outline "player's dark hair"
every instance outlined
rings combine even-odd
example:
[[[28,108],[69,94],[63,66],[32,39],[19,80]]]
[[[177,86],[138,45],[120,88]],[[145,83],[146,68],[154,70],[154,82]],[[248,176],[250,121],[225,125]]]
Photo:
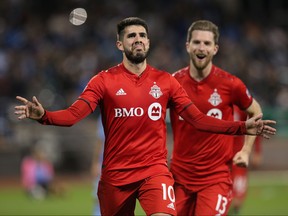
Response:
[[[142,19],[137,17],[130,17],[126,18],[121,21],[117,24],[117,32],[118,38],[120,41],[123,37],[124,33],[124,29],[128,26],[135,25],[139,25],[145,28],[147,35],[148,33],[148,26],[145,20]]]
[[[220,34],[218,28],[215,24],[210,21],[206,20],[199,20],[194,22],[193,22],[189,28],[187,34],[187,42],[191,42],[190,41],[192,37],[192,33],[194,30],[209,31],[213,33],[214,35],[214,40],[215,44],[218,44]]]

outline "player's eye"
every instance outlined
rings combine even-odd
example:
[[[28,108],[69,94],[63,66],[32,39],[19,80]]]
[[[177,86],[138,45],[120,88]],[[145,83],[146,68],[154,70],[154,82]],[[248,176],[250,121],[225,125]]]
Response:
[[[131,33],[126,36],[129,38],[131,38],[136,36],[136,33]]]
[[[140,37],[146,38],[147,36],[147,34],[145,33],[140,33]]]
[[[203,43],[207,46],[211,46],[212,42],[208,41],[206,41]]]

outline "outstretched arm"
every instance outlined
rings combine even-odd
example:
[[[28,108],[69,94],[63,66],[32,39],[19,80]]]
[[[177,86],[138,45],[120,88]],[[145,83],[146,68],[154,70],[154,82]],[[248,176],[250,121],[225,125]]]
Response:
[[[41,123],[46,125],[69,126],[71,126],[79,121],[89,115],[92,111],[90,107],[86,101],[80,99],[74,102],[68,109],[51,112],[44,109],[35,96],[33,97],[32,102],[23,97],[17,96],[16,98],[25,105],[15,106],[15,114],[18,115],[18,119],[20,120],[28,118],[39,121]]]
[[[277,123],[272,120],[262,120],[262,114],[260,114],[247,120],[246,122],[242,121],[230,121],[220,120],[206,115],[201,112],[194,104],[190,104],[189,106],[180,113],[181,117],[189,123],[191,124],[199,130],[209,132],[226,134],[235,135],[246,135],[244,134],[253,135],[261,135],[265,138],[269,139],[271,135],[276,135],[276,129],[268,125],[275,124]]]

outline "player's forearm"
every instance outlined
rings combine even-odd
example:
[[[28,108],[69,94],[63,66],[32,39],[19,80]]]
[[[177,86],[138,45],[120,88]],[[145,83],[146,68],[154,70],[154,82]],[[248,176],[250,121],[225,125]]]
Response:
[[[233,122],[235,121],[226,121],[217,119],[206,115],[199,111],[199,109],[193,104],[192,104],[180,113],[181,117],[189,123],[199,130],[209,132],[224,134],[237,135],[242,135],[246,134],[247,130],[246,129],[245,122],[241,121]]]
[[[260,104],[256,101],[258,100],[254,99],[253,100],[250,106],[246,109],[246,113],[248,114],[248,117],[253,117],[263,112],[262,111]],[[245,136],[245,140],[241,151],[245,151],[246,152],[250,155],[252,151],[256,138],[256,136]]]
[[[242,151],[246,152],[250,155],[252,151],[253,147],[256,137],[257,136],[245,136],[245,140],[243,146],[241,150]]]
[[[86,102],[79,100],[78,99],[75,103],[65,110],[53,111],[54,112],[48,111],[46,110],[44,115],[39,121],[41,124],[48,125],[64,126],[68,127],[73,125],[90,114],[91,113],[91,109],[90,108],[86,103]]]

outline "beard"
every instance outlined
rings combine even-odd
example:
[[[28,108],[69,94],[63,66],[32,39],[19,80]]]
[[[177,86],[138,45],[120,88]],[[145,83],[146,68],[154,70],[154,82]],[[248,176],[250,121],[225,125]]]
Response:
[[[148,51],[146,52],[138,52],[135,54],[133,54],[133,52],[129,50],[125,49],[124,50],[125,55],[130,62],[134,64],[138,64],[143,62],[147,57],[148,53]]]
[[[194,66],[197,70],[203,70],[207,67],[211,60],[211,58],[206,59],[204,62],[199,62],[197,59],[197,57],[193,58],[195,57],[192,57],[192,61]]]

